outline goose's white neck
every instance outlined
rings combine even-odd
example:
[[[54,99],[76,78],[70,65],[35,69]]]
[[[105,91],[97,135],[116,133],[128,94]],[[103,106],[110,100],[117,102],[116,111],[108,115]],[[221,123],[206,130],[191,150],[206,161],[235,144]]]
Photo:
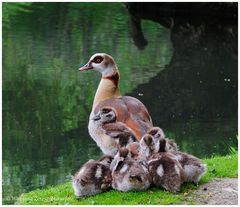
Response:
[[[99,102],[100,104],[100,102],[110,98],[117,97],[121,96],[120,91],[118,87],[118,82],[120,77],[118,72],[116,72],[116,73],[110,76],[102,76],[102,77],[97,90],[95,96],[92,109],[92,111]]]

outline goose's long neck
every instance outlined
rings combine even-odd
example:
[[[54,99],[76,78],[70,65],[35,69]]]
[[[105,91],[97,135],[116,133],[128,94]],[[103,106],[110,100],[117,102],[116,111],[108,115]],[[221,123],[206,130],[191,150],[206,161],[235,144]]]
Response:
[[[97,90],[95,96],[93,104],[93,108],[91,109],[94,109],[96,105],[102,101],[110,98],[117,97],[121,96],[120,91],[118,87],[118,82],[120,78],[119,72],[116,72],[116,73],[110,76],[102,76],[102,77]]]

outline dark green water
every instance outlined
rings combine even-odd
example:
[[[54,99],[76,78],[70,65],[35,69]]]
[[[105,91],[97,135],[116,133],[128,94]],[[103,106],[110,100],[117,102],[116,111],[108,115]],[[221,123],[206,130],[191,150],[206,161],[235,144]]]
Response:
[[[218,110],[211,104],[205,106],[206,110],[205,116],[187,110],[188,104],[183,103],[181,98],[171,90],[171,85],[165,84],[160,89],[162,73],[173,70],[176,66],[173,61],[176,56],[170,36],[170,31],[159,24],[148,21],[143,22],[144,34],[150,44],[143,50],[138,50],[131,39],[127,11],[124,5],[119,3],[41,3],[25,4],[3,3],[3,126],[3,167],[2,171],[3,181],[3,204],[12,204],[20,194],[34,189],[66,182],[79,166],[89,159],[99,157],[101,152],[88,135],[87,126],[93,98],[100,78],[99,74],[93,72],[79,73],[78,66],[86,62],[91,55],[97,52],[105,52],[111,54],[117,62],[121,75],[120,87],[122,93],[134,96],[143,101],[149,109],[155,124],[163,128],[169,137],[174,138],[182,150],[200,157],[207,157],[217,154],[228,154],[230,145],[237,146],[237,101],[233,98],[225,100],[225,92],[217,95],[222,103]],[[187,67],[196,68],[202,72],[198,62],[199,58],[208,57],[208,53],[196,53],[192,51],[191,61],[181,62],[184,53],[178,55],[178,71],[165,82],[176,83],[183,73],[181,63]],[[218,78],[219,74],[211,73],[211,67],[221,65],[225,71],[237,71],[237,60],[233,59],[227,61],[215,54],[219,59],[209,59],[209,74],[213,81]],[[234,85],[234,77],[228,82],[228,76],[216,90]],[[186,91],[187,96],[183,101],[190,104],[192,99],[191,91]],[[213,86],[205,85],[204,94],[213,91]],[[201,109],[201,102],[196,101],[190,106]],[[160,99],[162,89],[168,98]],[[238,89],[226,93],[232,97]],[[192,77],[191,81],[199,83],[199,79]],[[199,88],[199,99],[203,96]],[[186,111],[178,115],[182,109]],[[200,86],[191,85],[195,88]]]

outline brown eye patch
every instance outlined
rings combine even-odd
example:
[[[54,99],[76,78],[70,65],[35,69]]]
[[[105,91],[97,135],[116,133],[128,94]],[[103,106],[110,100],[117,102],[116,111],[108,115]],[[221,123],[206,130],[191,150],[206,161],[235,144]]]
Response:
[[[103,61],[103,57],[101,56],[97,56],[91,61],[98,64],[102,62]]]

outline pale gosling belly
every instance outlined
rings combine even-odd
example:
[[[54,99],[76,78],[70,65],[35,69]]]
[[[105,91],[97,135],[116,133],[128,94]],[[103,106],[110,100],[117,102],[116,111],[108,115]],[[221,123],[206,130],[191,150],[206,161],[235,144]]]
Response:
[[[119,144],[118,145],[118,140],[110,137],[111,136],[106,135],[104,130],[99,126],[97,126],[95,125],[93,119],[92,121],[90,118],[88,127],[89,133],[90,135],[100,148],[104,154],[108,155],[113,156],[117,153]]]

